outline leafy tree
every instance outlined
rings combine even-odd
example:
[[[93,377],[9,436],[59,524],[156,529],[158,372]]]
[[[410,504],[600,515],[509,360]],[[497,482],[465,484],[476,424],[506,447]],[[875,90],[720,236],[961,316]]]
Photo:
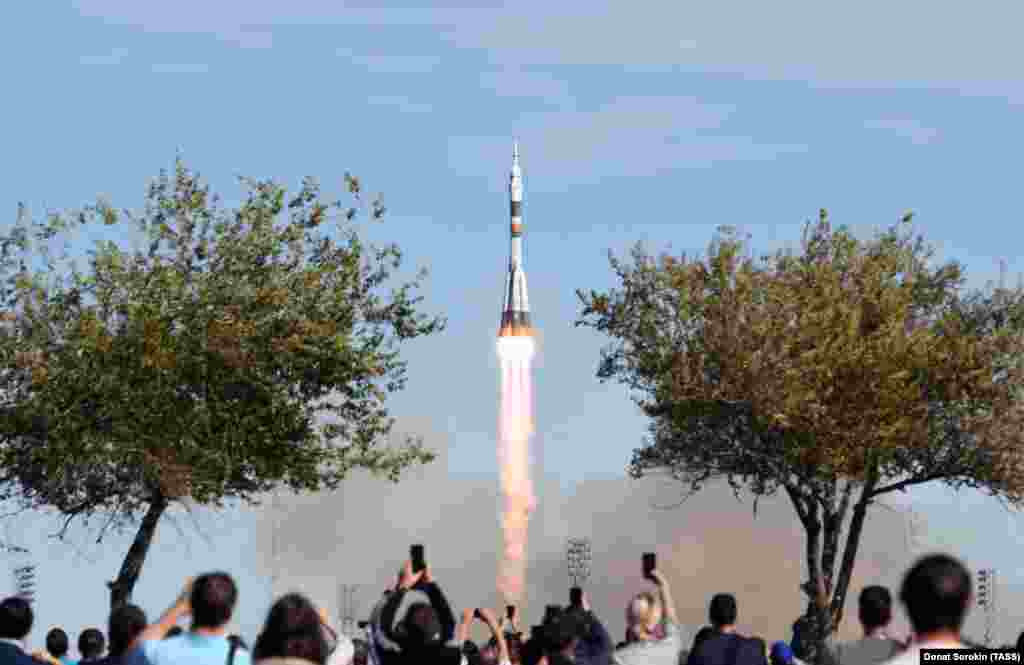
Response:
[[[847,228],[832,228],[823,210],[817,224],[807,224],[800,252],[780,252],[756,260],[748,255],[745,239],[723,228],[705,259],[664,255],[654,258],[637,245],[629,262],[610,257],[618,286],[606,292],[578,291],[582,309],[576,324],[605,333],[612,341],[602,352],[597,376],[626,385],[649,420],[649,437],[633,456],[630,473],[668,472],[693,493],[709,481],[726,479],[736,492],[747,489],[757,498],[782,492],[788,497],[806,534],[807,580],[800,586],[810,601],[801,622],[805,658],[818,659],[823,640],[839,626],[869,507],[883,495],[928,482],[985,490],[1015,504],[1024,498],[1024,411],[1020,399],[1024,378],[1024,298],[1020,289],[964,293],[964,273],[957,263],[936,264],[933,250],[910,228],[910,216],[869,241],[858,240]]]
[[[306,492],[335,488],[353,468],[363,468],[396,481],[403,468],[433,459],[416,438],[391,447],[383,442],[393,428],[385,400],[406,383],[406,365],[400,357],[400,343],[443,330],[444,319],[423,314],[415,292],[423,273],[409,283],[394,282],[403,255],[396,245],[377,248],[363,244],[355,219],[362,209],[377,221],[385,211],[379,198],[365,205],[357,178],[345,176],[352,206],[323,199],[317,182],[307,178],[292,198],[275,182],[242,179],[247,193],[238,208],[225,208],[203,180],[178,160],[173,174],[163,173],[150,185],[143,211],[119,211],[102,202],[79,211],[32,221],[22,207],[17,224],[2,238],[0,355],[3,361],[0,430],[0,490],[24,508],[54,508],[65,517],[61,536],[76,518],[101,520],[100,540],[108,530],[139,526],[110,592],[113,607],[129,601],[160,518],[176,500],[219,507],[228,499],[256,503],[260,495],[279,485]],[[72,244],[76,231],[114,239],[95,242],[83,268]]]

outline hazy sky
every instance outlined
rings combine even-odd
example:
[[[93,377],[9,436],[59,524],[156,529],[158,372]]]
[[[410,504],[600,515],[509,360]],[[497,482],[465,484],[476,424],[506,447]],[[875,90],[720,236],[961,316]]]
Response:
[[[867,227],[890,223],[908,208],[945,255],[965,260],[976,284],[995,277],[999,258],[1019,273],[1018,165],[1024,142],[1019,123],[1024,93],[1018,32],[1024,9],[1019,3],[864,2],[842,7],[817,3],[698,3],[488,2],[357,4],[320,0],[145,3],[134,0],[81,0],[67,3],[10,3],[0,22],[0,59],[5,87],[1,203],[12,219],[19,199],[36,211],[82,205],[102,192],[120,206],[139,205],[147,178],[172,164],[176,149],[230,196],[235,174],[279,177],[294,185],[305,175],[319,176],[328,190],[338,190],[345,170],[358,174],[369,189],[383,191],[391,214],[374,236],[398,240],[413,264],[430,266],[428,305],[451,319],[445,335],[409,346],[411,382],[393,406],[403,422],[421,424],[446,442],[452,474],[494,477],[496,405],[495,334],[508,244],[506,185],[512,135],[520,136],[525,186],[525,259],[542,346],[536,377],[537,451],[544,469],[569,494],[581,480],[620,474],[644,427],[621,388],[598,385],[593,375],[602,339],[571,326],[577,311],[574,288],[611,285],[605,253],[645,239],[651,246],[701,251],[721,223],[741,226],[762,250],[797,242],[802,222],[827,206],[836,221]],[[197,567],[226,566],[246,573],[247,588],[257,586],[263,573],[246,514],[212,516],[205,529],[211,544],[164,529],[138,596],[152,610],[172,597],[176,578]],[[952,512],[947,495],[937,490],[911,494],[930,524],[933,539],[1011,572],[1018,520],[981,497],[963,497]],[[65,545],[48,547],[43,602],[83,608],[60,620],[76,626],[105,605],[104,580],[114,577],[123,550],[90,564]],[[496,521],[464,526],[487,559],[497,539]]]

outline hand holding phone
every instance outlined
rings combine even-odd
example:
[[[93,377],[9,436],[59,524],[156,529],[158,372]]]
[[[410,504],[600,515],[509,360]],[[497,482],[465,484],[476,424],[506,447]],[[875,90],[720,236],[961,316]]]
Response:
[[[426,568],[424,548],[423,544],[415,544],[410,547],[410,557],[412,564],[412,569],[413,573],[418,573]]]
[[[582,588],[578,587],[574,587],[570,589],[570,606],[574,608],[582,608],[583,604],[583,595]]]
[[[652,574],[657,568],[656,554],[652,552],[643,553],[642,562],[642,567],[643,577],[649,580],[653,580]]]

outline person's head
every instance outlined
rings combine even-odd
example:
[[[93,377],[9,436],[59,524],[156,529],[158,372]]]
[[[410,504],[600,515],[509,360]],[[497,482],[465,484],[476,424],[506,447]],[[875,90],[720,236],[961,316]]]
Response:
[[[869,586],[863,589],[859,597],[859,619],[866,632],[885,627],[892,621],[892,598],[888,589],[882,586]]]
[[[230,621],[237,601],[238,592],[237,587],[233,579],[229,574],[222,572],[215,572],[199,576],[193,583],[190,599],[193,629],[220,629],[226,627]]]
[[[111,612],[108,623],[109,652],[112,657],[119,658],[125,655],[134,641],[146,627],[148,622],[145,612],[136,605],[127,604],[118,607]]]
[[[67,634],[62,628],[53,628],[47,634],[45,639],[46,649],[49,654],[55,658],[60,658],[65,657],[69,649],[69,639]]]
[[[795,656],[790,646],[784,642],[778,641],[773,644],[770,651],[770,661],[771,665],[793,665]]]
[[[80,635],[78,641],[78,650],[81,655],[83,660],[92,660],[100,658],[102,656],[106,646],[106,641],[102,631],[96,628],[90,628],[83,631]]]
[[[431,605],[421,602],[410,604],[403,620],[404,647],[412,650],[431,649],[441,647],[443,640],[442,627],[436,611]]]
[[[661,623],[663,612],[660,602],[652,593],[644,592],[635,596],[626,609],[626,620],[628,633],[633,640],[646,640],[653,639],[655,628]]]
[[[33,623],[34,617],[30,603],[22,597],[9,597],[0,602],[0,639],[23,640],[30,634]]]
[[[574,653],[579,640],[582,629],[577,616],[571,612],[562,612],[545,625],[543,637],[545,654],[550,656],[557,654],[570,654]]]
[[[694,639],[691,651],[695,651],[703,642],[715,635],[715,630],[709,626],[703,626],[697,633]]]
[[[905,606],[915,634],[922,637],[932,634],[946,632],[958,634],[965,619],[972,595],[972,586],[969,571],[956,559],[947,555],[940,554],[927,556],[921,559],[908,571],[901,588],[900,598]]]
[[[738,615],[736,598],[733,594],[721,593],[713,596],[709,606],[709,619],[715,629],[719,629],[734,626]]]
[[[324,636],[319,613],[309,600],[300,594],[292,593],[284,596],[274,603],[270,610],[262,630],[255,643],[252,656],[254,661],[270,658],[297,658],[321,665],[325,664],[329,655],[328,645]]]
[[[181,626],[175,625],[170,628],[165,635],[163,639],[168,639],[176,637],[183,634],[184,630]]]

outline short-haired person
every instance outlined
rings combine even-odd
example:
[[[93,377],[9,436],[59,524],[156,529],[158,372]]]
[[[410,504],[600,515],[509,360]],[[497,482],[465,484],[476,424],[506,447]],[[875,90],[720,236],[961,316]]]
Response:
[[[972,599],[972,586],[970,574],[964,565],[952,556],[939,554],[922,557],[907,573],[901,586],[900,599],[906,609],[915,638],[907,650],[887,662],[893,665],[920,665],[920,650],[926,648],[961,649],[968,648],[963,642],[960,633]]]
[[[135,605],[127,604],[118,607],[111,612],[108,621],[109,648],[106,656],[96,661],[94,665],[121,665],[127,654],[136,646],[138,639],[148,624],[147,616],[142,609]]]
[[[709,619],[715,634],[701,642],[691,653],[687,661],[688,665],[765,665],[767,661],[765,644],[761,641],[742,636],[736,632],[736,624],[738,616],[738,608],[735,596],[727,593],[721,593],[713,596],[709,605]]]
[[[45,638],[45,642],[46,652],[54,659],[63,665],[75,665],[75,661],[69,658],[68,654],[70,647],[69,637],[65,631],[59,627],[55,627],[48,632]]]
[[[187,585],[173,605],[163,614],[158,622],[146,628],[139,637],[139,648],[133,650],[126,659],[126,665],[251,665],[250,653],[243,648],[233,649],[228,637],[228,630],[237,603],[238,593],[234,580],[227,573],[215,572],[202,575]],[[192,617],[190,630],[177,637],[163,640],[170,628],[187,616]]]
[[[78,640],[78,650],[81,657],[80,664],[99,660],[103,655],[106,648],[106,640],[102,632],[96,628],[88,628],[81,633]]]
[[[860,593],[858,605],[859,620],[863,628],[864,637],[856,641],[837,645],[826,653],[826,660],[831,661],[832,665],[878,665],[896,656],[902,649],[902,644],[888,635],[887,629],[891,622],[893,601],[891,594],[887,588],[875,585],[866,587]]]
[[[573,660],[578,665],[609,665],[614,648],[611,638],[607,630],[591,610],[589,595],[581,593],[581,607],[571,607],[567,610],[579,628],[579,638]]]
[[[626,610],[626,620],[631,643],[613,652],[612,661],[616,665],[677,665],[684,643],[684,636],[676,612],[669,584],[663,575],[655,569],[650,575],[650,579],[656,584],[657,594],[646,592],[639,594],[633,598]],[[664,637],[659,636],[660,629],[664,630]]]
[[[18,597],[9,597],[0,602],[0,665],[39,665],[25,650],[25,641],[31,631],[34,619],[34,615],[31,606],[25,599]]]

